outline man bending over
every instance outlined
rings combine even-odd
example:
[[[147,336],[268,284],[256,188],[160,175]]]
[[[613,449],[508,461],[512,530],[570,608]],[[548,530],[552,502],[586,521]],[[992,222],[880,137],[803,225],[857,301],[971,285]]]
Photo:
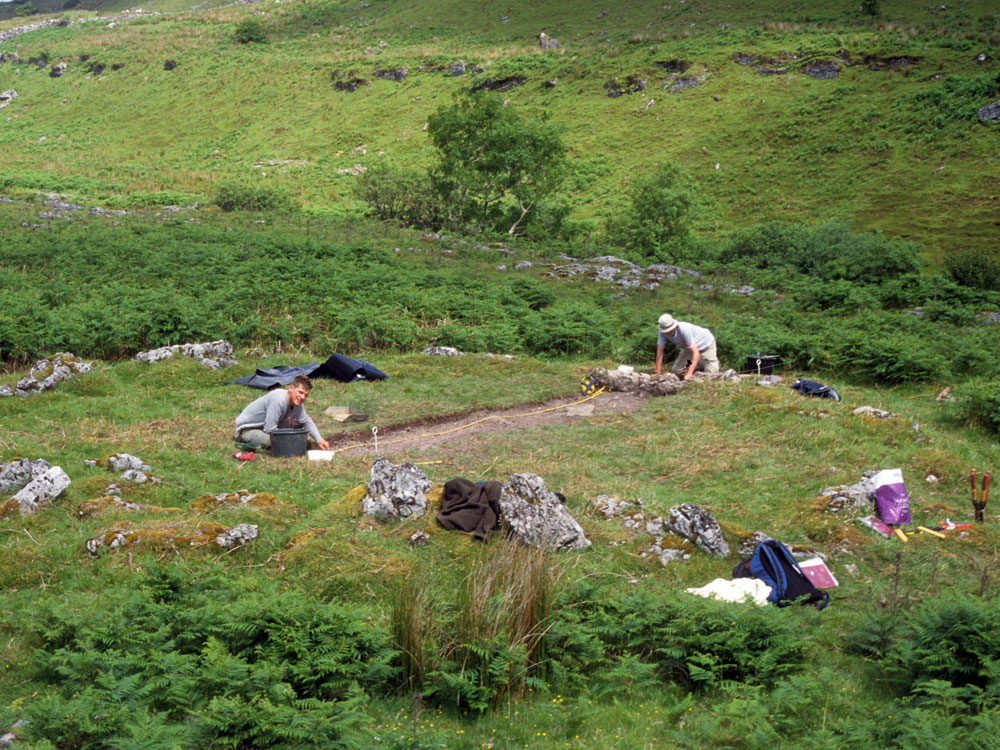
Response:
[[[654,374],[660,376],[665,346],[668,341],[677,346],[680,350],[673,364],[672,371],[681,376],[682,380],[688,380],[697,369],[709,373],[719,373],[719,366],[715,338],[709,330],[686,322],[676,321],[670,314],[663,314],[658,321],[658,338]]]

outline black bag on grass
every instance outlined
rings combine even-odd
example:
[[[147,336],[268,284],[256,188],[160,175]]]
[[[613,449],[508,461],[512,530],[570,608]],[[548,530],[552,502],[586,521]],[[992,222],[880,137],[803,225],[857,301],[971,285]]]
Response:
[[[801,599],[803,603],[812,604],[818,609],[823,609],[829,602],[829,595],[815,587],[802,571],[797,562],[784,545],[772,538],[758,544],[751,557],[737,564],[733,570],[733,578],[756,578],[765,582],[772,589],[768,599],[779,607],[787,606]]]

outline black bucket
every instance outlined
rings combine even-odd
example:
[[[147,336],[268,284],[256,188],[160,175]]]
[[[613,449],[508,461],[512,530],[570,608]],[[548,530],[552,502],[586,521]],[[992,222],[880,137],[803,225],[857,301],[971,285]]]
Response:
[[[769,375],[773,374],[774,367],[779,362],[779,357],[770,355],[763,355],[757,354],[746,357],[745,372],[762,375]]]
[[[271,455],[277,457],[292,457],[305,455],[307,451],[307,440],[308,430],[300,428],[277,428],[270,433],[271,439]]]

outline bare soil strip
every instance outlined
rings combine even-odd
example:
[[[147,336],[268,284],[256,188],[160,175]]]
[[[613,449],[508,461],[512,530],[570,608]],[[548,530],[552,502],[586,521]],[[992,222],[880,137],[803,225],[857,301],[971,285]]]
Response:
[[[498,434],[531,429],[551,425],[570,424],[594,415],[606,413],[625,413],[635,411],[646,403],[649,397],[639,393],[607,392],[581,403],[582,396],[577,395],[553,399],[547,402],[526,404],[500,410],[483,409],[439,420],[434,418],[378,429],[378,455],[389,457],[400,456],[427,448],[464,440],[476,435]],[[371,426],[330,439],[331,447],[340,456],[348,457],[376,455]]]

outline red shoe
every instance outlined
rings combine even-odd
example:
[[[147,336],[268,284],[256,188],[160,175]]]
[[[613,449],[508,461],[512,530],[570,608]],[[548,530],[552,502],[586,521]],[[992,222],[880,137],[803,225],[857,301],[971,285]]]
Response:
[[[242,461],[252,461],[256,459],[255,453],[251,451],[243,452],[238,451],[233,454],[233,458]]]

